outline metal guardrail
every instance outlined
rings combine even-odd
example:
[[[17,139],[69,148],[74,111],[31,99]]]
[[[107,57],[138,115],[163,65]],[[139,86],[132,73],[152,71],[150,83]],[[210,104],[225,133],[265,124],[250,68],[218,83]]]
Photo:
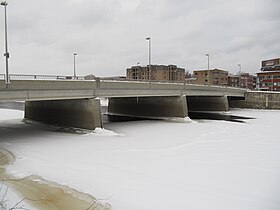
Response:
[[[35,79],[42,80],[75,80],[84,80],[84,77],[82,76],[76,76],[74,79],[74,76],[55,75],[42,75],[24,74],[11,74],[9,75],[10,81],[15,80],[23,80],[21,79],[28,80],[37,80]],[[5,79],[5,75],[3,75],[4,77]]]
[[[27,74],[10,74],[9,77],[10,81],[15,80],[93,80],[108,81],[108,80],[113,81],[129,81],[125,79],[127,78],[122,77],[118,78],[119,77],[98,77],[92,76],[94,77],[87,78],[84,76],[78,76],[74,77],[73,75],[69,76],[70,75],[51,75]],[[0,74],[0,80],[4,80],[5,78],[5,74]],[[146,81],[139,81],[142,82],[148,82]]]

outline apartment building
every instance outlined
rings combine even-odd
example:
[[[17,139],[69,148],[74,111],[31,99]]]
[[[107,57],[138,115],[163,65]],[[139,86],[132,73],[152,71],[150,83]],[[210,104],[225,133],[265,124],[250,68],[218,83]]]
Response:
[[[184,82],[185,80],[185,69],[177,67],[176,65],[151,65],[151,73],[149,70],[149,66],[133,66],[129,68],[127,68],[126,72],[126,76],[128,80],[144,80],[148,81],[149,79],[155,81],[166,81],[173,82],[171,81]]]
[[[257,76],[249,74],[250,73],[242,73],[239,75],[228,75],[227,80],[227,85],[230,87],[237,87],[244,88],[252,90],[256,88],[256,86]]]
[[[208,85],[216,85],[220,86],[227,85],[227,81],[228,71],[217,69],[214,69],[210,70],[199,70],[193,71],[193,75],[195,79],[195,83],[197,84]]]
[[[274,58],[276,59],[265,60],[261,62],[261,72],[257,73],[257,88],[258,90],[269,91],[280,91],[280,58]]]
[[[264,91],[280,91],[280,71],[267,71],[263,72],[257,73],[257,89]]]

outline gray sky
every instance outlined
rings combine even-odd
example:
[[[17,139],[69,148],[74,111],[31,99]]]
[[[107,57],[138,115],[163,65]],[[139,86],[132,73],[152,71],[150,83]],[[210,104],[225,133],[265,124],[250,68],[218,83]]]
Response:
[[[126,68],[136,64],[147,65],[148,61],[148,42],[144,39],[149,36],[152,38],[152,64],[174,64],[191,71],[199,69],[207,69],[207,60],[206,53],[210,53],[210,68],[218,68],[227,70],[233,73],[238,73],[238,64],[242,64],[242,71],[254,73],[260,70],[260,60],[280,57],[280,0],[274,0],[145,0],[42,0],[32,0],[26,1],[8,0],[8,27],[10,60],[10,73],[52,74],[73,75],[73,53],[77,52],[77,75],[93,74],[97,76],[124,75]],[[4,7],[0,11],[0,41],[2,40],[0,51],[4,52]],[[0,61],[0,74],[5,72],[4,55]]]

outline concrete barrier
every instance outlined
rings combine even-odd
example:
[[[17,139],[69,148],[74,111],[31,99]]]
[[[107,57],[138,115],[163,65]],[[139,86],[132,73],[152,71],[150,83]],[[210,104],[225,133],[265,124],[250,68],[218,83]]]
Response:
[[[165,97],[135,97],[113,98],[109,98],[108,111],[110,113],[121,115],[132,116],[142,117],[159,118],[184,118],[188,116],[187,105],[185,96],[169,96]]]
[[[260,109],[280,109],[280,92],[264,91],[250,91],[245,94],[245,100],[229,100],[229,104],[231,108],[241,108]]]
[[[77,99],[75,100],[61,100],[39,101],[29,101],[25,102],[25,118],[36,121],[54,124],[79,128],[93,130],[97,127],[103,127],[101,115],[100,103],[100,99]]]

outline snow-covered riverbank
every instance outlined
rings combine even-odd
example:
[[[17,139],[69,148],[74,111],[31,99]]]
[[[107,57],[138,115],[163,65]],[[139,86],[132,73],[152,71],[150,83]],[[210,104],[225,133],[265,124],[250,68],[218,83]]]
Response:
[[[111,204],[114,210],[178,209],[249,210],[280,210],[280,142],[279,133],[280,111],[246,110],[232,110],[232,114],[256,118],[248,120],[244,123],[239,123],[222,121],[198,120],[185,123],[178,123],[163,121],[145,121],[114,123],[105,124],[106,130],[100,130],[96,133],[75,133],[39,124],[30,124],[20,121],[24,113],[20,111],[6,110],[0,110],[0,146],[9,150],[16,156],[16,162],[8,167],[8,172],[18,177],[35,174],[45,179],[69,186],[82,192],[91,194],[98,199],[104,199]]]

